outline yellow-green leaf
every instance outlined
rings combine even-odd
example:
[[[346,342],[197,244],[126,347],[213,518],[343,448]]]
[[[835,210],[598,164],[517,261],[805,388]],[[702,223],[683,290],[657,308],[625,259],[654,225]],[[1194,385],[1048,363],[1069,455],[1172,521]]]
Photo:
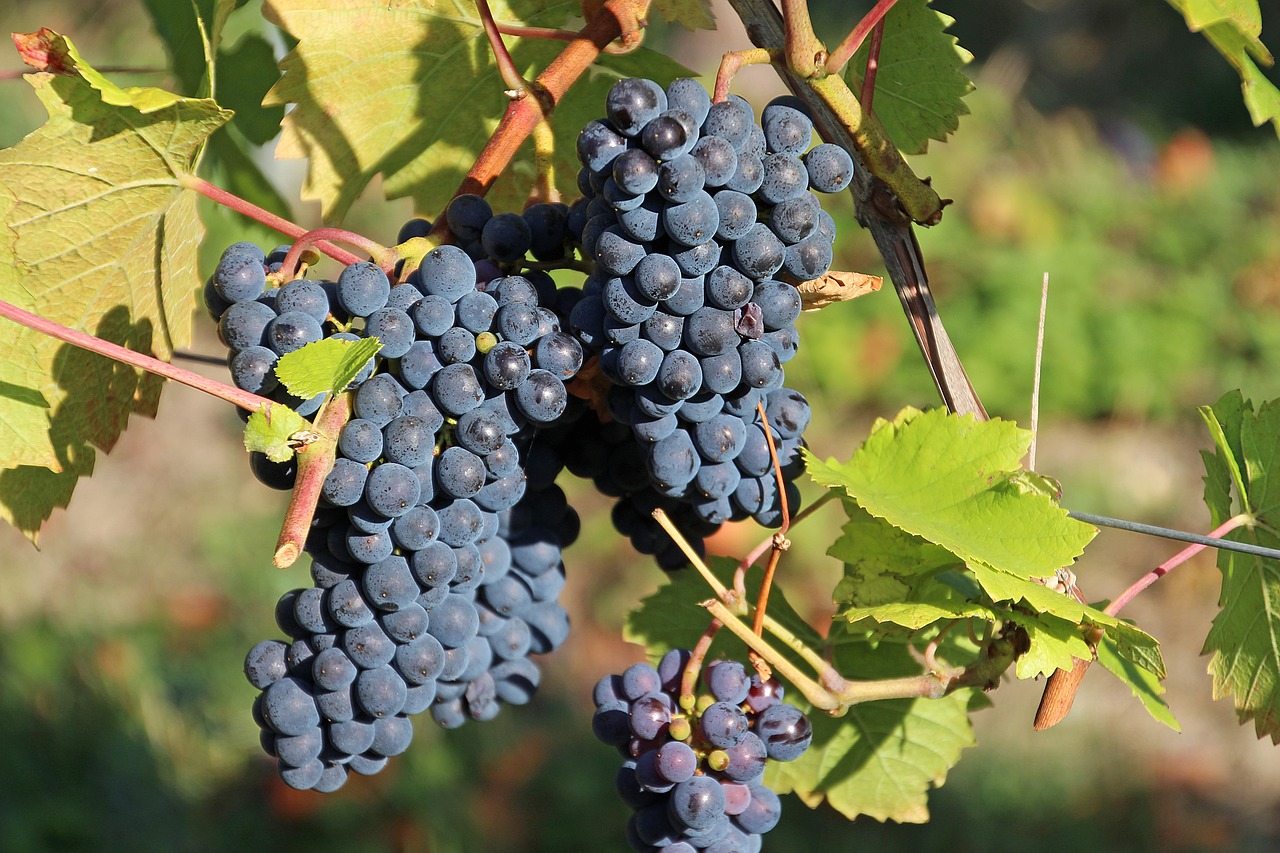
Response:
[[[0,295],[54,321],[165,359],[190,340],[193,300],[200,283],[195,257],[201,232],[193,193],[182,189],[180,175],[192,168],[207,137],[230,117],[214,103],[104,85],[63,37],[45,31],[41,41],[48,70],[27,77],[49,114],[48,122],[12,148],[0,152],[0,192],[4,233],[12,234],[13,262],[0,265]],[[0,362],[0,387],[17,386],[23,393],[0,395],[0,424],[23,424],[22,435],[0,433],[0,467],[9,468],[0,514],[32,537],[54,506],[65,505],[77,477],[92,471],[93,448],[111,449],[132,412],[154,414],[161,385],[155,378],[24,329],[5,326],[7,349],[27,358]],[[33,400],[43,419],[32,417]]]
[[[679,23],[688,30],[715,29],[715,18],[709,0],[654,0],[653,5],[663,19],[671,23]]]
[[[1262,20],[1257,0],[1167,0],[1171,5],[1182,14],[1190,31],[1200,31],[1220,54],[1235,68],[1241,79],[1241,86],[1245,105],[1255,126],[1270,122],[1280,136],[1280,89],[1263,75],[1258,66],[1272,67],[1274,59],[1261,40]]]
[[[357,341],[329,338],[311,343],[281,357],[275,367],[275,374],[292,395],[305,400],[320,394],[346,388],[381,348],[381,341],[376,338],[367,338]]]
[[[291,459],[295,452],[294,440],[297,435],[310,429],[312,424],[287,406],[277,405],[272,407],[267,415],[261,410],[251,413],[244,434],[244,444],[247,451],[264,453],[271,461],[279,463]]]
[[[875,86],[874,109],[895,145],[906,154],[925,154],[930,139],[941,141],[957,129],[960,116],[970,113],[962,98],[975,88],[963,69],[972,59],[972,54],[958,45],[956,38],[945,31],[954,19],[929,7],[930,0],[899,0],[886,15]],[[854,56],[847,67],[846,75],[856,91],[860,91],[869,51],[869,39]]]

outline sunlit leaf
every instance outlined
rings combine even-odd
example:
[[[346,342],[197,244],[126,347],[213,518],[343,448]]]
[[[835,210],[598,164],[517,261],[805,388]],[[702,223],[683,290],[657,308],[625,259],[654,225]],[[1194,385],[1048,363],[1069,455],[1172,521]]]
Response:
[[[212,101],[186,99],[159,90],[115,87],[87,66],[64,37],[46,30],[22,39],[24,56],[51,70],[26,77],[49,113],[48,121],[14,147],[0,152],[0,195],[12,200],[2,223],[14,237],[15,263],[0,265],[0,295],[18,301],[44,317],[164,359],[190,340],[193,299],[200,283],[196,260],[201,229],[196,217],[194,194],[181,188],[180,176],[194,166],[206,138],[230,117]],[[13,326],[7,344],[18,354],[34,353],[35,364],[7,360],[0,365],[0,387],[13,384],[40,398],[45,421],[39,432],[31,432],[32,416],[14,408],[32,405],[13,395],[0,395],[0,423],[28,423],[28,432],[0,443],[0,465],[6,468],[2,515],[32,537],[55,506],[65,505],[77,477],[92,471],[93,447],[110,450],[132,412],[154,414],[161,384],[152,376]]]

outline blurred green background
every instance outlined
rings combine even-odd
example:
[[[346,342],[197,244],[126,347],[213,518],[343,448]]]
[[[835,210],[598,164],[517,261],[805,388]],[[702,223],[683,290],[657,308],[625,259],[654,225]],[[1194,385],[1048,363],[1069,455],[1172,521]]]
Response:
[[[304,568],[279,573],[269,565],[284,501],[248,476],[234,413],[183,388],[172,388],[156,421],[138,421],[46,530],[38,552],[9,528],[0,532],[0,843],[4,851],[621,851],[626,810],[610,791],[617,758],[589,735],[590,684],[642,656],[618,638],[625,611],[660,582],[660,572],[612,534],[604,504],[579,484],[565,483],[584,518],[584,535],[568,556],[572,640],[544,663],[545,683],[534,704],[446,735],[419,719],[414,747],[375,778],[355,778],[336,796],[289,791],[259,749],[241,657],[255,641],[277,634],[270,615],[279,593],[307,583]],[[1280,396],[1280,147],[1272,130],[1250,128],[1232,70],[1161,1],[994,0],[980,5],[937,1],[975,61],[977,88],[957,138],[913,162],[954,203],[939,226],[919,234],[944,320],[991,414],[1027,421],[1041,274],[1051,273],[1038,468],[1062,480],[1068,507],[1203,530],[1198,449],[1208,446],[1194,409],[1236,386],[1257,400]],[[1280,843],[1280,761],[1212,693],[1199,650],[1216,602],[1217,572],[1203,555],[1139,598],[1128,613],[1165,643],[1170,704],[1184,727],[1180,736],[1158,726],[1103,672],[1091,673],[1066,723],[1034,736],[1029,725],[1042,685],[1006,683],[976,720],[980,741],[931,798],[934,821],[921,827],[854,822],[788,798],[785,819],[766,841],[773,851],[1274,850]],[[805,341],[788,377],[815,405],[809,443],[822,455],[848,456],[873,418],[936,400],[891,289],[802,319]],[[164,57],[139,1],[0,3],[3,32],[56,28],[97,65],[161,68]],[[797,531],[781,577],[793,600],[822,621],[839,567],[822,553],[840,519],[828,509]],[[1109,598],[1177,548],[1104,530],[1077,569],[1091,598]],[[746,44],[730,10],[717,4],[721,32],[694,36],[655,24],[649,38],[701,73],[712,73],[720,52]],[[0,144],[11,145],[42,121],[15,54],[0,57]],[[846,197],[828,203],[839,224],[838,266],[882,271]],[[375,187],[350,219],[354,229],[388,240],[413,210],[378,198]],[[821,34],[835,42],[856,15],[840,0],[814,3]],[[780,90],[768,69],[747,69],[738,89],[760,106]],[[724,553],[742,553],[762,532],[738,528],[714,543]],[[285,197],[297,196],[298,164],[269,168]],[[222,225],[208,237],[213,253],[241,236]],[[119,76],[126,83],[170,85],[163,72]],[[206,322],[193,350],[216,354],[219,346]],[[300,206],[296,219],[315,225],[316,210]],[[1264,19],[1280,21],[1278,4],[1264,2]]]

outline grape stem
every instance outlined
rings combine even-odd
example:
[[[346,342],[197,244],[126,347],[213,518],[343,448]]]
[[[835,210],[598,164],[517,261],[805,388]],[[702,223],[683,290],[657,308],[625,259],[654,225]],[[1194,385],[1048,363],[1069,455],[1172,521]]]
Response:
[[[864,75],[860,98],[860,103],[864,113],[871,113],[875,87],[875,80],[877,75],[879,55],[883,38],[884,20],[880,19],[871,31],[869,48]]]
[[[296,276],[302,255],[308,249],[313,247],[319,250],[322,243],[335,240],[345,242],[355,246],[368,254],[387,275],[392,277],[398,257],[395,251],[353,232],[333,227],[323,227],[305,232],[298,236],[286,255],[281,266],[281,274],[286,281],[291,280]],[[359,257],[345,264],[360,262]]]
[[[761,556],[773,547],[774,536],[772,534],[760,542],[739,564],[738,572],[745,576],[745,572],[758,561]],[[826,490],[811,504],[800,511],[791,521],[791,527],[799,524],[823,506],[836,497],[836,492],[832,490]]]
[[[579,33],[575,31],[540,27],[509,24],[498,22],[496,26],[499,33],[516,37],[549,40],[572,41],[579,37]],[[617,44],[611,43],[604,48],[602,52],[613,55],[622,55],[633,51],[639,44]]]
[[[806,78],[825,73],[824,65],[827,59],[825,48],[816,36],[808,10],[808,0],[781,0],[781,9],[783,21],[785,53],[788,68],[799,77]]]
[[[761,419],[774,475],[776,479],[781,513],[781,523],[779,531],[771,538],[772,548],[758,594],[753,625],[754,632],[760,636],[763,632],[763,620],[767,609],[769,596],[777,566],[783,551],[787,550],[790,544],[785,537],[789,527],[790,513],[785,489],[786,483],[783,476],[764,401],[757,403],[757,411]],[[735,572],[735,590],[741,591],[739,584],[744,582],[744,578]],[[757,662],[757,668],[763,680],[767,680],[768,676]]]
[[[306,229],[193,175],[182,174],[177,177],[182,186],[291,238],[298,239],[308,233]],[[313,245],[316,250],[345,265],[358,262],[363,259],[321,239]]]
[[[314,425],[321,438],[306,445],[297,452],[298,470],[290,502],[285,515],[272,564],[279,568],[287,568],[294,564],[300,555],[309,532],[324,482],[333,467],[336,455],[336,437],[349,418],[351,409],[348,394],[337,394],[330,397],[324,409],[315,420]]]
[[[33,330],[72,345],[183,384],[228,402],[249,412],[262,411],[269,418],[272,407],[279,405],[272,400],[195,373],[78,330],[72,329],[22,309],[8,302],[0,301],[0,316],[13,321]]]
[[[713,618],[695,646],[691,651],[690,658],[682,674],[680,701],[682,707],[686,701],[691,709],[696,699],[696,684],[704,660],[716,635],[723,625],[721,620]]]
[[[727,99],[733,78],[745,67],[751,65],[767,64],[783,61],[783,51],[758,48],[726,52],[723,56],[717,72],[712,101],[717,104]]]
[[[1052,727],[1065,718],[1070,711],[1084,675],[1093,661],[1073,657],[1073,667],[1069,670],[1056,669],[1047,681],[1032,727],[1038,731]],[[1131,600],[1166,574],[1210,545],[1193,543],[1136,580],[1104,609],[1104,613],[1114,616]],[[1209,537],[1218,538],[1235,529],[1255,523],[1254,515],[1243,513],[1229,519],[1209,533]],[[1092,648],[1102,639],[1102,630],[1093,627],[1086,634],[1086,640]]]
[[[487,0],[475,0],[477,9],[494,55],[497,67],[504,83],[508,88],[508,94],[512,99],[523,98],[528,94],[529,84],[519,72],[503,40]]]
[[[879,0],[875,6],[864,16],[840,44],[831,53],[827,60],[825,67],[828,74],[839,74],[845,67],[873,29],[881,25],[886,14],[895,4],[897,0]]]
[[[1138,579],[1106,607],[1103,612],[1114,617],[1133,598],[1170,571],[1210,546],[1197,543],[1188,546]],[[1232,517],[1211,531],[1208,535],[1214,538],[1221,538],[1231,531],[1243,526],[1251,525],[1254,519],[1251,514],[1243,513]]]
[[[541,202],[554,203],[561,201],[561,196],[556,186],[555,163],[554,157],[555,145],[554,133],[549,121],[544,119],[535,126],[532,132],[535,153],[536,179],[531,189],[528,204]]]
[[[712,573],[710,569],[675,526],[663,510],[659,508],[654,510],[652,515],[673,540],[720,599],[738,607],[746,599],[736,591],[728,588]]]
[[[871,176],[887,184],[900,207],[900,217],[903,213],[912,221],[924,224],[935,224],[941,217],[943,203],[936,192],[913,172],[876,117],[863,112],[857,99],[839,75],[808,76],[787,66],[774,65],[784,83],[809,106],[823,138],[847,148],[865,174],[860,180],[867,185]],[[756,47],[776,48],[784,44],[786,33],[777,9],[770,0],[728,0],[746,27],[749,38]],[[866,217],[866,189],[855,183],[860,221]]]

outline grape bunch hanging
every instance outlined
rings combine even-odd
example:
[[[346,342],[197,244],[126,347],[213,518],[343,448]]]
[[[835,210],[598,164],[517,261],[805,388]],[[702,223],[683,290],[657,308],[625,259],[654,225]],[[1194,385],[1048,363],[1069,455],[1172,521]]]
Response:
[[[446,729],[495,716],[503,705],[529,702],[541,676],[532,656],[550,653],[568,637],[569,619],[557,599],[565,579],[562,552],[578,534],[578,517],[555,482],[562,469],[592,480],[614,503],[615,527],[667,570],[685,565],[685,556],[651,517],[661,507],[695,548],[723,523],[750,518],[774,528],[799,504],[794,485],[810,409],[802,394],[786,387],[784,366],[798,351],[799,284],[825,274],[831,264],[834,225],[811,191],[837,192],[852,181],[853,161],[838,145],[812,145],[812,122],[794,98],[772,101],[758,126],[748,102],[735,96],[715,104],[697,82],[624,79],[608,93],[604,118],[587,124],[578,140],[580,198],[569,204],[533,204],[523,214],[495,213],[481,196],[459,195],[444,212],[456,245],[435,246],[396,281],[373,263],[352,263],[333,281],[286,279],[284,246],[270,253],[243,242],[227,249],[205,291],[236,385],[312,415],[324,400],[291,398],[272,372],[278,357],[324,338],[378,338],[380,353],[348,389],[352,404],[306,545],[314,584],[281,597],[275,621],[289,639],[259,642],[245,659],[264,750],[276,759],[284,782],[301,790],[336,791],[351,773],[375,774],[412,739],[411,716],[425,712]],[[658,669],[636,668],[597,687],[596,734],[625,753],[618,791],[636,810],[627,834],[635,850],[753,850],[778,817],[778,798],[759,782],[766,759],[791,760],[808,747],[808,720],[781,699],[781,686],[723,660],[704,669],[707,697],[680,695],[678,685],[702,663],[672,652]],[[289,489],[296,472],[255,455],[252,469],[266,484]],[[587,262],[592,269],[581,286],[558,286],[545,269]],[[401,230],[400,242],[429,233],[430,223],[414,219]]]

